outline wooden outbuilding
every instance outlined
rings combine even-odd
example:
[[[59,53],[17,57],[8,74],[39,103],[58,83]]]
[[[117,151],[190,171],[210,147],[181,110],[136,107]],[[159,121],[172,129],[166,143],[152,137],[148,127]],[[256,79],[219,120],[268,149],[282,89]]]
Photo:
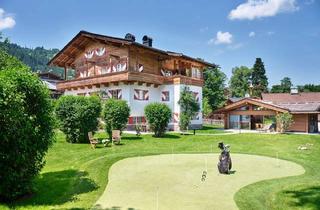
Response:
[[[269,93],[267,94],[262,94],[262,99],[244,98],[237,100],[229,100],[224,107],[216,111],[215,113],[224,114],[224,127],[227,129],[248,129],[253,130],[261,128],[267,124],[276,124],[275,116],[281,113],[288,112],[293,115],[293,122],[288,131],[300,132],[315,133],[319,132],[320,112],[320,93],[294,93],[296,94],[288,93]]]

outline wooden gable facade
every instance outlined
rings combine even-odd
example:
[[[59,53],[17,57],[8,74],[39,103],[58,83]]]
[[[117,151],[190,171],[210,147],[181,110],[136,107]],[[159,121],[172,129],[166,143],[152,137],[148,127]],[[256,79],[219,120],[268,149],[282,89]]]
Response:
[[[287,112],[292,114],[293,118],[293,122],[291,126],[288,131],[301,132],[308,132],[313,133],[319,131],[318,125],[318,112],[320,113],[320,110],[316,113],[312,112],[295,112],[285,107],[266,102],[262,100],[250,98],[244,98],[234,102],[229,101],[224,107],[215,111],[216,114],[224,114],[224,128],[227,129],[241,128],[246,129],[259,129],[264,123],[264,118],[272,116],[275,121],[275,116],[281,113]],[[277,123],[274,121],[275,125]]]
[[[71,80],[66,79],[58,84],[58,89],[63,90],[68,90],[87,87],[104,85],[107,86],[111,83],[115,84],[120,82],[131,83],[137,82],[141,84],[145,83],[149,85],[176,84],[182,83],[199,86],[203,86],[203,70],[209,66],[215,66],[206,62],[185,56],[181,54],[174,54],[124,39],[112,37],[82,31],[72,39],[48,64],[65,68],[65,76],[69,68],[75,70],[75,78]]]

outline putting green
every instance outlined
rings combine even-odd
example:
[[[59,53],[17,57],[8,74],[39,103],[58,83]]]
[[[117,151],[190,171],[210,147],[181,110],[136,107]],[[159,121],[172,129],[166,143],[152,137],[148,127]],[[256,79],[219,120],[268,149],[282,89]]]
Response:
[[[233,199],[235,193],[241,188],[252,183],[263,180],[304,174],[304,170],[302,166],[292,162],[263,156],[236,154],[231,154],[233,163],[233,173],[229,175],[222,175],[218,173],[217,166],[218,154],[175,154],[171,155],[160,155],[130,158],[119,161],[112,166],[109,173],[109,182],[104,193],[96,204],[96,208],[102,209],[141,210],[164,210],[173,209],[177,210],[212,209],[238,209]],[[201,180],[203,171],[208,171],[204,182]]]

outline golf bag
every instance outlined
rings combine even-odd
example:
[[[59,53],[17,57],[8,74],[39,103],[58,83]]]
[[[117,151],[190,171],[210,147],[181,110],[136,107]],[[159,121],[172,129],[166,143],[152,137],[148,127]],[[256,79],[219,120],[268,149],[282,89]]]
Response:
[[[218,146],[221,150],[222,151],[219,157],[218,167],[219,173],[224,174],[229,174],[230,171],[232,167],[232,163],[230,155],[229,145],[224,145],[223,141],[218,144]]]

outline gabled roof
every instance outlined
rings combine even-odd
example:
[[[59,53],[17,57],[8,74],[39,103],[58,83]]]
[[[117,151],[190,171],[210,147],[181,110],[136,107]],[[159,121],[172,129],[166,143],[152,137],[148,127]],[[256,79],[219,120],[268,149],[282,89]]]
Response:
[[[262,100],[268,103],[271,103],[276,105],[287,109],[294,113],[305,113],[316,112],[320,112],[320,92],[303,92],[301,93],[294,94],[288,93],[266,93],[262,94]]]
[[[244,98],[225,106],[224,107],[217,110],[213,113],[223,113],[240,107],[244,105],[250,104],[259,106],[272,110],[280,112],[289,112],[289,109],[272,104],[264,102],[264,101],[258,99],[248,98]]]
[[[312,103],[298,103],[292,104],[294,103],[288,104],[278,104],[278,106],[285,108],[290,110],[290,112],[295,113],[320,113],[320,103],[314,103],[310,102]]]
[[[61,50],[48,62],[48,65],[53,65],[62,66],[63,63],[68,64],[72,63],[69,57],[75,54],[84,49],[84,48],[91,40],[96,40],[104,42],[117,43],[123,45],[130,45],[145,49],[168,57],[172,56],[175,57],[182,57],[186,59],[192,60],[207,66],[215,67],[216,65],[207,62],[194,58],[184,55],[181,53],[176,53],[162,50],[152,47],[133,41],[122,38],[115,37],[104,35],[88,32],[82,30]],[[68,50],[71,50],[71,54],[65,52]]]
[[[287,93],[263,93],[262,96],[262,100],[276,104],[280,104],[299,103],[318,102],[320,103],[320,92],[303,92],[295,94]]]

